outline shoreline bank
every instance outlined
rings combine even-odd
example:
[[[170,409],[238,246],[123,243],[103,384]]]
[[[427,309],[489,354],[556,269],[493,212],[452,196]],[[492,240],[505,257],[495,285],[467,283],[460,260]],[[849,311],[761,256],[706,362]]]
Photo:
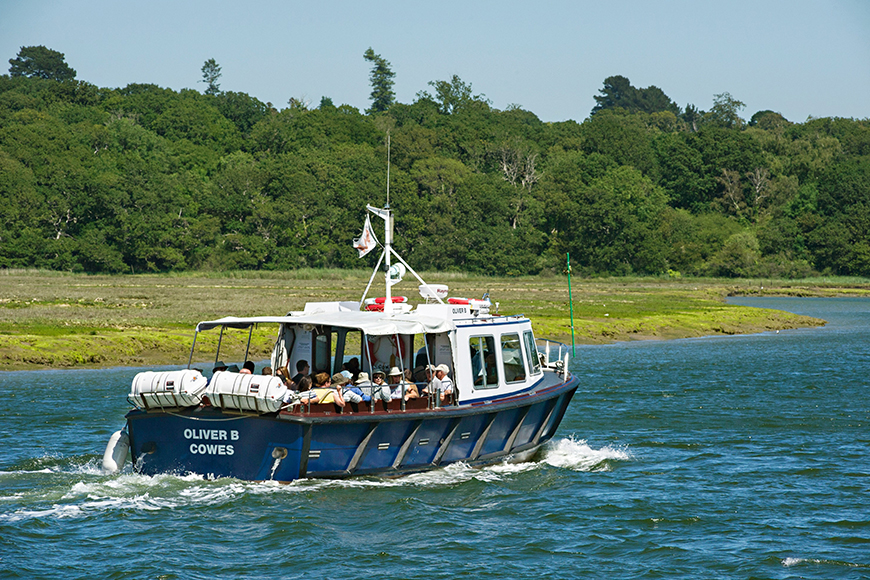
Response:
[[[158,365],[187,365],[195,323],[228,315],[249,316],[300,310],[306,301],[357,300],[358,276],[327,275],[319,279],[295,279],[279,276],[151,275],[129,276],[60,275],[48,272],[25,272],[0,276],[0,371],[64,368],[99,368]],[[662,340],[706,336],[742,334],[823,326],[825,321],[787,312],[725,304],[728,296],[870,296],[870,285],[812,286],[790,282],[703,280],[607,279],[575,281],[573,294],[575,340],[576,344],[601,344],[639,340]],[[525,314],[532,319],[536,336],[571,344],[571,327],[567,291],[561,278],[488,278],[447,275],[452,296],[475,296],[488,292],[503,314]],[[274,337],[255,334],[250,358],[267,358]],[[229,358],[243,357],[246,336],[224,341],[222,348]],[[207,350],[209,342],[201,334],[197,344]],[[423,276],[436,282],[437,275]],[[411,296],[411,289],[400,291]]]

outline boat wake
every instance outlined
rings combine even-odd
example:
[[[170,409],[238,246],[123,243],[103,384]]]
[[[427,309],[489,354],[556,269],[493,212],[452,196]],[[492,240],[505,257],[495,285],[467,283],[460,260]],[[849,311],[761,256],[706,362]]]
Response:
[[[542,461],[551,466],[580,471],[598,472],[611,470],[614,462],[633,460],[632,455],[624,448],[617,448],[609,445],[598,449],[591,448],[585,440],[579,440],[572,437],[549,442]]]
[[[782,566],[789,567],[805,565],[824,565],[837,567],[854,568],[865,568],[870,569],[870,565],[857,563],[825,559],[807,558],[788,557],[782,560]]]
[[[359,477],[342,480],[303,479],[284,485],[276,482],[250,482],[227,478],[210,481],[196,475],[163,474],[150,476],[133,473],[129,465],[119,474],[107,475],[101,469],[101,458],[93,455],[70,457],[48,455],[19,464],[15,470],[0,471],[0,486],[8,492],[0,495],[0,523],[6,524],[40,518],[86,518],[110,511],[125,510],[147,512],[196,506],[221,506],[245,496],[281,494],[303,500],[312,493],[357,489],[426,488],[450,487],[473,481],[484,483],[511,480],[526,473],[556,468],[574,471],[599,472],[611,470],[614,463],[633,459],[629,451],[608,446],[595,450],[584,441],[570,437],[552,441],[529,461],[516,463],[506,462],[479,468],[459,462],[440,469],[395,478],[373,477]]]

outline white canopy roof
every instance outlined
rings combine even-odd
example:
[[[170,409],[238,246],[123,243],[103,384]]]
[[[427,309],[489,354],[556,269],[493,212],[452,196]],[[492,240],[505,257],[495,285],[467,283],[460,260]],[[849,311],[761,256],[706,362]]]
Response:
[[[412,312],[387,316],[383,313],[371,312],[344,311],[340,312],[314,313],[295,316],[273,316],[242,318],[228,317],[217,320],[200,322],[196,327],[197,332],[208,330],[221,326],[227,326],[233,328],[246,328],[257,323],[327,325],[361,330],[368,335],[381,335],[439,333],[455,330],[453,320],[419,314]]]

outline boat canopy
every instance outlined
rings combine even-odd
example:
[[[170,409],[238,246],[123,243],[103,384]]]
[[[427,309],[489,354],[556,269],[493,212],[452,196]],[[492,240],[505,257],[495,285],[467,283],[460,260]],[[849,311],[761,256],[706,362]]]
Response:
[[[227,317],[217,320],[199,322],[196,328],[197,332],[208,330],[222,326],[233,328],[247,328],[255,324],[288,324],[297,325],[301,324],[320,325],[358,329],[371,336],[424,334],[449,332],[455,330],[453,320],[414,313],[408,313],[387,315],[382,313],[344,311],[342,312],[317,313],[295,316],[272,316],[241,318]]]

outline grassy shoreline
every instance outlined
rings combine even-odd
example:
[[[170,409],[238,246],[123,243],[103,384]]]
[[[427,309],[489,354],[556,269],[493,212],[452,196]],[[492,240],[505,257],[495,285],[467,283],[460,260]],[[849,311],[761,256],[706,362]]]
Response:
[[[371,272],[362,271],[316,270],[297,272],[250,272],[101,276],[39,271],[0,271],[0,370],[59,368],[92,368],[187,363],[195,322],[231,315],[244,316],[284,313],[302,308],[307,301],[358,300]],[[617,341],[679,338],[721,334],[740,334],[823,325],[825,321],[785,312],[728,305],[724,298],[737,295],[796,296],[870,296],[870,281],[863,279],[816,279],[800,281],[632,278],[572,279],[576,343],[583,344],[609,343]],[[430,273],[422,276],[430,283],[448,283],[452,296],[477,297],[488,291],[502,314],[524,313],[532,319],[537,336],[572,342],[566,277],[491,278],[471,275]],[[265,356],[271,344],[271,335],[255,336],[254,355]],[[405,281],[394,290],[414,301],[417,295],[416,282]]]

